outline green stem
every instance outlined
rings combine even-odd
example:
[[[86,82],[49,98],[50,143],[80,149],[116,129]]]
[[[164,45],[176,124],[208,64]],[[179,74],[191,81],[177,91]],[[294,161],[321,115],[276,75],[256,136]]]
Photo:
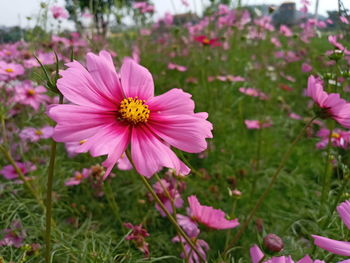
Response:
[[[314,117],[307,123],[301,131],[292,142],[290,146],[286,152],[285,152],[277,169],[272,177],[270,182],[268,186],[256,203],[254,207],[249,214],[248,218],[246,219],[239,230],[230,243],[226,248],[224,252],[224,253],[225,258],[229,250],[229,247],[233,247],[241,237],[244,232],[260,207],[272,188],[276,181],[278,177],[278,176],[284,167],[290,156],[294,147],[299,140],[301,139],[304,134],[306,130],[310,125],[317,117]]]
[[[52,139],[51,147],[50,162],[49,160],[48,174],[46,194],[46,221],[45,242],[45,261],[46,263],[50,263],[51,261],[51,235],[52,213],[52,192],[53,180],[55,164],[56,154],[56,150],[57,142]],[[59,104],[63,104],[63,96],[64,95],[60,94],[59,99]]]
[[[121,228],[122,226],[122,221],[120,215],[120,210],[118,205],[115,199],[115,197],[113,193],[112,189],[110,185],[110,182],[104,181],[104,188],[108,203],[113,213],[117,220],[120,224]]]
[[[139,176],[144,185],[152,196],[155,201],[163,211],[165,213],[169,220],[180,234],[186,241],[192,249],[198,256],[202,262],[206,262],[195,246],[192,241],[188,236],[182,229],[178,224],[176,221],[166,208],[153,189],[146,178],[142,175],[138,173],[132,161],[131,155],[129,151],[127,149],[126,153],[128,157],[136,172]]]

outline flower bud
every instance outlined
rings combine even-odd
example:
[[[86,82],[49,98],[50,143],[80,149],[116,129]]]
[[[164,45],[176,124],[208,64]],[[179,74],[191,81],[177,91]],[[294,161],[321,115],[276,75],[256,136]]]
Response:
[[[271,234],[266,235],[263,240],[264,247],[270,252],[279,252],[284,248],[284,244],[282,239],[278,236],[274,234],[270,233]]]

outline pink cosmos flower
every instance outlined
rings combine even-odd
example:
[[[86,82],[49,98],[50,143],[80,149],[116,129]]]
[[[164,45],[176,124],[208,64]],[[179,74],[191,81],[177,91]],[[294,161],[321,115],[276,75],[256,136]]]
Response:
[[[345,24],[349,24],[349,22],[347,18],[343,16],[340,16],[339,18],[341,22]]]
[[[212,138],[212,124],[206,120],[208,116],[207,113],[194,113],[194,103],[191,99],[191,95],[180,89],[173,89],[160,96],[154,96],[154,86],[152,76],[147,69],[139,65],[131,59],[125,59],[119,74],[115,71],[112,59],[109,53],[102,50],[98,56],[92,53],[87,53],[87,69],[76,61],[67,63],[68,69],[60,72],[61,77],[57,82],[57,86],[60,91],[72,104],[60,105],[52,105],[48,110],[48,115],[57,122],[53,136],[56,141],[63,142],[87,141],[77,148],[77,152],[90,152],[93,156],[108,155],[107,159],[103,164],[107,169],[105,176],[107,176],[130,144],[132,160],[138,172],[149,178],[163,167],[173,168],[179,173],[188,174],[190,170],[185,164],[181,162],[167,144],[188,152],[197,153],[207,148],[206,138]]]
[[[293,34],[293,32],[285,25],[281,25],[280,28],[280,33],[287,37],[291,37]]]
[[[4,237],[0,240],[0,246],[13,246],[17,248],[20,248],[23,244],[24,239],[27,237],[26,232],[23,228],[21,223],[19,220],[15,220],[11,222],[10,228],[2,230],[2,232],[0,236]]]
[[[8,180],[13,180],[18,178],[18,175],[16,171],[12,165],[6,165],[0,170],[0,174],[1,174]],[[23,175],[25,175],[30,172],[36,170],[36,166],[28,162],[27,163],[17,162],[16,163],[16,164],[22,172]]]
[[[138,9],[139,9],[140,12],[144,14],[145,13],[153,13],[155,10],[154,5],[152,5],[146,2],[137,2],[133,4],[133,8]]]
[[[302,72],[307,73],[311,71],[313,70],[311,69],[313,69],[311,65],[307,63],[303,63],[301,68]]]
[[[187,71],[187,67],[179,65],[172,63],[168,63],[168,69],[174,70],[174,69],[181,72]]]
[[[38,110],[41,104],[50,101],[50,97],[46,95],[45,96],[46,90],[47,91],[45,87],[41,86],[34,87],[32,82],[28,80],[25,80],[20,84],[15,87],[16,93],[14,100],[19,103],[25,105],[30,105],[34,110]]]
[[[145,238],[149,236],[149,234],[145,228],[143,228],[142,224],[138,225],[133,225],[130,223],[125,223],[122,225],[127,228],[132,230],[132,232],[124,239],[134,241],[135,244],[138,249],[142,252],[143,252],[146,257],[150,256],[149,255],[149,246],[147,242],[146,243]]]
[[[51,137],[53,133],[53,127],[49,126],[44,126],[44,127],[37,129],[38,128],[29,127],[25,128],[20,132],[19,137],[23,140],[27,140],[33,142],[35,142],[41,139],[46,139]]]
[[[249,129],[258,129],[270,127],[272,126],[272,122],[269,120],[265,121],[253,120],[245,120],[244,122],[248,130]]]
[[[201,263],[202,261],[197,254],[197,253],[194,252],[191,247],[186,241],[184,238],[180,238],[179,236],[175,236],[172,240],[172,242],[182,242],[184,245],[185,250],[188,257],[189,263]],[[209,245],[203,240],[199,239],[195,239],[193,240],[192,240],[197,250],[203,259],[206,259],[206,251],[210,250],[209,249]],[[181,254],[182,259],[183,258],[185,258],[185,256],[183,252]]]
[[[264,257],[264,255],[260,248],[256,245],[255,245],[250,248],[251,263],[292,263],[296,262],[292,260],[291,256],[287,256],[273,257],[270,259],[262,261]],[[296,263],[325,263],[325,261],[317,260],[312,260],[309,255],[306,255]]]
[[[244,94],[249,95],[247,96],[257,97],[261,100],[267,100],[268,98],[268,96],[264,93],[261,91],[257,89],[251,88],[247,88],[242,87],[238,89],[240,90],[239,91]]]
[[[308,86],[306,91],[306,95],[312,98],[315,103],[319,106],[321,111],[320,113],[321,117],[327,118],[328,117],[332,118],[338,122],[341,125],[346,128],[350,128],[350,103],[349,103],[343,99],[341,99],[339,94],[335,93],[331,93],[329,94],[324,91],[321,82],[314,77],[315,76],[310,76],[308,80]]]
[[[164,179],[159,180],[161,181],[156,182],[153,186],[153,188],[159,198],[170,213],[174,213],[173,212],[171,201],[168,197],[167,193],[165,192],[167,191],[173,201],[176,208],[181,208],[183,205],[183,200],[179,192],[176,188],[177,187],[171,184],[171,183]],[[160,213],[164,218],[166,215],[162,209],[160,208],[158,204],[156,204],[156,208]]]
[[[290,114],[288,115],[291,119],[300,120],[303,118],[299,115],[293,112],[290,112],[292,113],[288,113]]]
[[[61,19],[66,19],[70,16],[69,15],[66,9],[62,7],[58,6],[53,6],[50,8],[50,12],[51,11],[54,18],[54,19],[58,19],[63,18]]]
[[[200,36],[195,36],[194,39],[195,41],[200,43],[206,46],[208,46],[208,45],[212,47],[214,47],[221,46],[222,44],[219,40],[218,38],[213,38],[211,39],[204,35],[198,35]]]
[[[8,63],[4,61],[0,61],[0,80],[7,80],[15,78],[20,75],[23,75],[24,73],[24,69],[22,65],[14,63]]]
[[[337,255],[346,256],[350,257],[350,242],[342,241],[335,240],[320,236],[314,235],[311,236],[314,238],[314,244],[319,247]],[[337,211],[343,222],[349,230],[350,228],[350,202],[348,199],[347,201],[343,202],[337,207]]]
[[[213,207],[208,206],[204,206],[200,204],[196,196],[193,195],[188,197],[189,206],[190,210],[190,216],[193,221],[198,222],[205,225],[206,226],[213,229],[225,229],[234,228],[238,226],[239,224],[238,219],[228,220],[225,218],[225,214],[222,210],[211,208]]]
[[[348,131],[344,131],[339,129],[335,129],[332,131],[331,138],[331,144],[335,147],[343,148],[344,149],[348,148],[349,140],[350,142],[350,132]],[[323,149],[327,147],[329,139],[329,135],[330,131],[328,129],[322,128],[317,132],[316,136],[320,137],[321,141],[316,144],[317,149]]]
[[[77,171],[75,172],[73,177],[69,178],[65,183],[66,186],[71,186],[78,185],[85,179],[89,177],[91,170],[86,168],[85,167],[82,171],[82,172]]]

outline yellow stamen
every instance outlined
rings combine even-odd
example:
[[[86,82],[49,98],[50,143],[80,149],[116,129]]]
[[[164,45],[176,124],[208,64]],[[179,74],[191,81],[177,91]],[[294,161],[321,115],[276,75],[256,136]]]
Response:
[[[210,44],[210,40],[208,38],[204,38],[203,41],[204,44]]]
[[[84,144],[87,140],[85,139],[80,141],[79,142],[80,145]]]
[[[35,93],[36,93],[34,89],[29,89],[27,92],[27,94],[31,96],[35,95]]]
[[[5,71],[9,73],[13,73],[14,71],[14,70],[10,68],[6,68]]]
[[[331,136],[331,137],[336,139],[340,138],[340,134],[338,133],[333,132]]]
[[[75,175],[75,179],[80,181],[81,179],[82,181],[83,175],[80,173],[76,173]]]
[[[43,134],[44,133],[40,130],[36,130],[35,133],[36,135],[40,135],[39,136]]]
[[[125,99],[121,102],[120,107],[119,113],[121,114],[121,118],[133,124],[143,123],[147,122],[148,118],[149,118],[150,110],[148,109],[148,105],[146,105],[144,100],[141,100],[136,97],[134,98],[129,98]]]

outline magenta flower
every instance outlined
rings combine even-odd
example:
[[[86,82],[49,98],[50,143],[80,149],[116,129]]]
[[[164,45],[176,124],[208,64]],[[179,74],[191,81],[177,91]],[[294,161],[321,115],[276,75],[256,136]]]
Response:
[[[265,121],[253,120],[245,120],[244,122],[248,130],[249,129],[258,129],[270,127],[272,126],[272,122],[269,120]]]
[[[54,18],[54,19],[58,19],[63,18],[61,19],[66,19],[70,16],[69,15],[66,9],[62,7],[58,6],[53,6],[50,8],[50,12],[51,11]]]
[[[28,105],[32,107],[34,110],[38,110],[41,104],[50,101],[50,97],[45,94],[47,90],[46,89],[46,88],[42,86],[38,86],[34,87],[32,81],[26,80],[20,84],[15,87],[16,94],[15,95],[14,100],[19,103],[24,105]]]
[[[293,36],[293,33],[290,28],[285,25],[281,25],[280,28],[280,33],[287,37],[289,37]]]
[[[19,178],[17,173],[12,165],[6,165],[0,170],[0,174],[2,174],[7,180],[11,180]],[[26,163],[16,162],[16,164],[22,172],[23,176],[24,175],[32,171],[36,170],[36,166],[28,162]]]
[[[190,210],[190,215],[191,219],[206,226],[210,228],[219,230],[220,229],[228,229],[237,227],[239,224],[238,219],[228,220],[225,218],[225,214],[222,210],[211,208],[213,207],[208,206],[204,206],[200,204],[196,196],[192,195],[193,196],[188,197],[188,199]]]
[[[0,80],[7,80],[15,78],[20,75],[23,75],[24,73],[24,69],[22,65],[14,63],[8,63],[4,61],[0,61]]]
[[[13,246],[17,248],[21,247],[23,244],[23,242],[26,237],[26,232],[23,228],[21,223],[19,220],[15,220],[11,222],[10,228],[2,230],[2,234],[3,238],[0,241],[0,246]]]
[[[179,236],[175,236],[172,240],[172,242],[182,242],[184,245],[185,250],[188,257],[189,263],[201,263],[202,261],[197,254],[197,253],[194,252],[191,247],[186,241],[184,238],[180,238]],[[191,240],[194,244],[197,250],[203,259],[206,259],[206,253],[209,249],[209,245],[204,240],[198,239]],[[185,258],[185,256],[183,252],[181,254],[182,259],[183,258]]]
[[[335,147],[346,149],[348,146],[350,138],[350,132],[348,131],[344,131],[339,129],[335,129],[332,131],[331,138],[331,144]],[[327,147],[329,139],[329,135],[330,131],[328,129],[322,128],[317,132],[316,136],[320,137],[321,141],[316,144],[317,149],[323,149]]]
[[[191,95],[180,89],[173,89],[160,96],[154,96],[154,86],[152,76],[147,69],[139,65],[129,58],[125,59],[119,74],[116,73],[111,56],[107,51],[101,51],[99,55],[87,53],[87,69],[76,61],[66,64],[69,68],[60,72],[62,77],[57,82],[57,86],[61,93],[74,104],[58,105],[52,105],[48,110],[48,115],[57,122],[53,137],[58,142],[75,142],[86,140],[76,151],[81,152],[90,152],[92,156],[108,155],[107,160],[102,164],[107,167],[106,177],[131,143],[132,160],[138,172],[148,178],[164,167],[173,168],[179,173],[188,174],[190,170],[185,164],[181,162],[170,148],[168,144],[186,152],[197,153],[207,148],[206,138],[212,138],[212,124],[206,120],[207,113],[194,113],[194,103],[191,99]]]
[[[335,93],[331,93],[329,94],[324,91],[321,82],[314,77],[315,76],[310,76],[308,80],[308,86],[306,91],[306,95],[312,98],[315,103],[319,106],[320,110],[320,116],[324,118],[328,118],[328,117],[332,118],[345,128],[350,128],[350,103],[349,103],[343,99],[341,99],[339,94]]]
[[[182,72],[186,71],[187,69],[187,67],[179,65],[172,63],[168,63],[168,69],[175,70]]]
[[[301,68],[302,72],[306,73],[311,72],[313,68],[312,67],[311,65],[307,63],[303,63]]]
[[[85,167],[82,171],[82,172],[77,171],[75,172],[73,177],[69,178],[65,183],[66,186],[71,186],[78,185],[85,179],[89,177],[91,170],[86,168]]]
[[[149,2],[143,1],[145,2],[139,2],[133,3],[133,8],[138,9],[139,9],[140,12],[144,14],[145,13],[153,13],[155,10],[154,5],[147,3]]]
[[[195,41],[200,43],[204,45],[205,46],[209,46],[214,47],[221,46],[222,44],[219,40],[218,38],[211,38],[211,39],[204,35],[198,35],[200,36],[195,36],[194,39]]]
[[[132,230],[132,232],[124,239],[134,241],[135,244],[138,249],[142,252],[143,252],[146,257],[150,256],[149,255],[149,246],[147,242],[146,243],[145,238],[149,236],[149,234],[146,229],[142,227],[142,224],[138,225],[133,225],[130,223],[125,223],[122,225],[127,228]]]
[[[175,186],[171,184],[171,183],[164,179],[159,180],[161,181],[156,182],[153,186],[153,188],[159,198],[170,213],[174,213],[173,212],[171,201],[168,197],[168,193],[173,201],[176,208],[181,208],[183,205],[183,200],[179,192],[176,188],[176,184]],[[158,204],[156,204],[156,208],[160,213],[164,218],[166,215],[162,209],[160,208]]]
[[[49,126],[45,126],[43,127],[38,129],[31,127],[24,128],[20,133],[19,136],[22,140],[27,140],[33,142],[39,141],[41,139],[46,139],[51,137],[53,133],[53,127]]]
[[[264,255],[260,248],[256,245],[255,245],[250,248],[251,263],[292,263],[296,262],[292,260],[291,256],[285,256],[273,257],[270,259],[269,259],[262,261],[264,257]],[[312,260],[309,255],[306,255],[296,263],[325,263],[324,261],[318,260]]]
[[[266,94],[259,90],[254,88],[246,88],[242,87],[238,89],[240,90],[239,91],[244,94],[250,96],[254,97],[258,97],[261,100],[267,100],[268,98],[268,96]]]
[[[314,244],[319,247],[332,253],[337,255],[346,256],[350,257],[350,242],[334,240],[332,239],[316,235],[311,235],[314,239]],[[343,222],[347,227],[349,230],[350,228],[350,201],[346,201],[342,203],[337,207],[337,211]]]

